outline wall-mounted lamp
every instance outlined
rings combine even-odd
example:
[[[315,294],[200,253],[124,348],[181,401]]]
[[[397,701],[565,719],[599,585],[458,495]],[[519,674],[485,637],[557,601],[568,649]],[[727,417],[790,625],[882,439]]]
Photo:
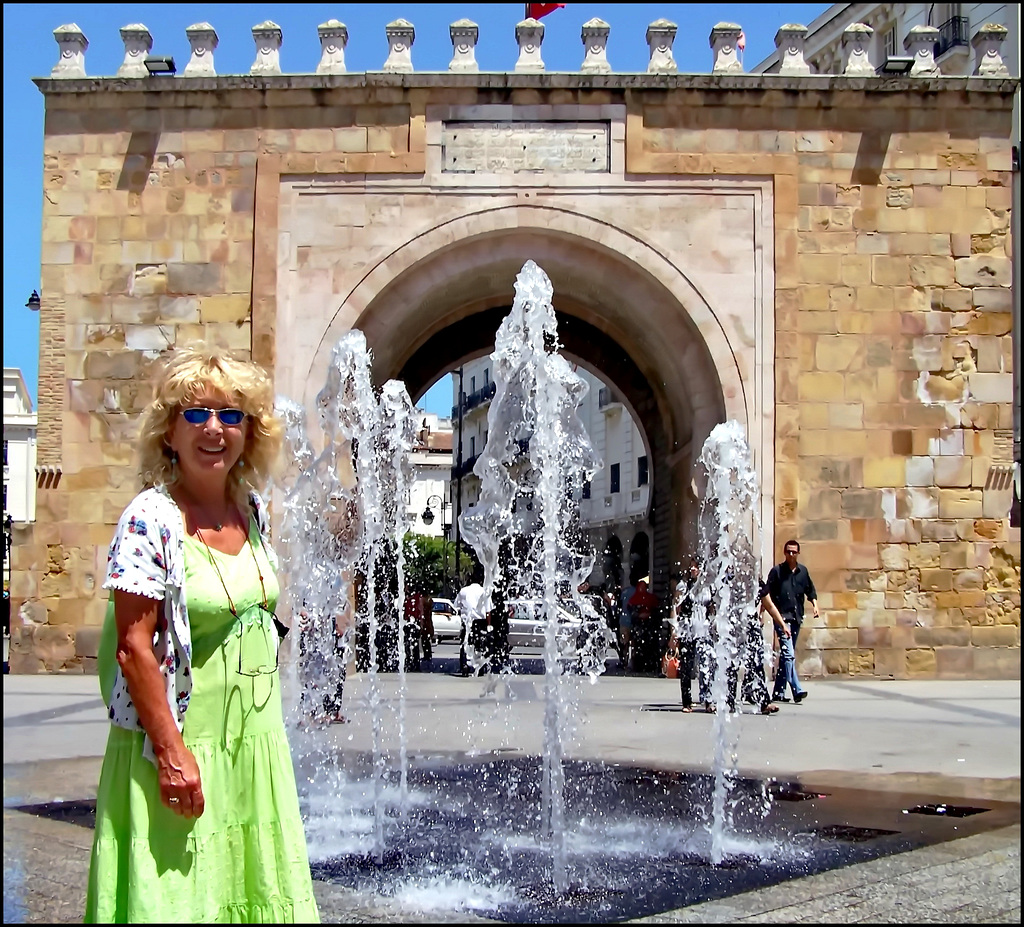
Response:
[[[41,302],[40,297],[37,291],[33,290],[31,295],[25,305],[28,308],[33,311],[39,311],[41,307]]]
[[[151,76],[166,75],[173,75],[177,72],[173,57],[167,56],[162,56],[148,55],[145,59],[145,66]]]
[[[876,75],[904,75],[910,72],[915,60],[913,57],[892,56],[887,58],[885,62],[876,69]]]

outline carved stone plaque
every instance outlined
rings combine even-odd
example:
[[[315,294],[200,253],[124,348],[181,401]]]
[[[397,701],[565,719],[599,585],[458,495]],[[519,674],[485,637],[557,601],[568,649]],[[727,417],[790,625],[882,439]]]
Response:
[[[587,173],[606,173],[610,171],[610,126],[607,122],[525,121],[521,122],[445,122],[442,135],[442,160],[444,172],[516,173],[520,172]]]

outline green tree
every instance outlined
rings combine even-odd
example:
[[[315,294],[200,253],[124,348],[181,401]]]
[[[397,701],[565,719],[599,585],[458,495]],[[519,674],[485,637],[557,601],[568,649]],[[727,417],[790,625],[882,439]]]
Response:
[[[455,546],[453,542],[436,537],[407,533],[404,540],[405,571],[406,587],[409,591],[421,591],[434,596],[453,596],[468,580],[476,563],[476,558],[471,549],[463,545],[460,558],[459,569],[455,570]]]

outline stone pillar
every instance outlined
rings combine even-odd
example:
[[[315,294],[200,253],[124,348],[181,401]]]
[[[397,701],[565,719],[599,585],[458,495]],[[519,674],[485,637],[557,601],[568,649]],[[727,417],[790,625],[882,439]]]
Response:
[[[514,72],[541,72],[545,70],[545,66],[541,56],[541,49],[545,28],[541,22],[532,18],[527,18],[517,24],[515,30],[516,38],[519,49],[519,56],[514,67]]]
[[[585,50],[585,57],[580,70],[585,73],[610,73],[612,69],[607,58],[607,44],[610,33],[610,26],[607,22],[595,17],[584,23],[582,27],[581,37]]]
[[[477,24],[468,19],[464,18],[450,24],[450,36],[453,47],[453,57],[448,67],[449,71],[458,72],[479,72],[479,67],[475,57],[475,48],[478,42],[479,28]]]
[[[713,27],[710,36],[710,46],[713,51],[713,64],[712,73],[743,73],[743,67],[738,56],[738,44],[742,31],[741,25],[725,22],[720,22]]]
[[[646,40],[649,47],[649,56],[648,73],[676,73],[678,69],[673,56],[673,45],[677,32],[677,24],[663,18],[649,24],[646,34]]]
[[[252,27],[252,33],[256,47],[256,58],[250,70],[250,74],[274,75],[281,74],[280,59],[280,49],[283,39],[282,28],[272,21],[268,20]]]
[[[184,77],[209,77],[216,76],[214,61],[214,52],[218,45],[218,36],[213,26],[206,21],[188,26],[185,31],[191,47],[191,53],[190,58],[183,72]]]
[[[989,23],[980,27],[972,39],[972,45],[975,51],[976,65],[973,73],[978,76],[999,77],[1009,77],[1009,71],[1001,56],[1001,46],[1008,34],[1008,29],[1001,24]]]
[[[855,23],[848,26],[841,37],[843,74],[847,76],[874,76],[876,70],[870,59],[869,53],[871,41],[874,32],[873,28],[863,23]]]
[[[935,62],[934,55],[935,46],[939,39],[939,30],[934,26],[918,25],[910,29],[904,40],[904,48],[914,59],[910,72],[911,76],[929,77],[940,76],[941,72]]]
[[[317,74],[342,74],[346,73],[344,53],[348,40],[348,31],[346,25],[333,18],[317,26],[317,30],[321,46],[321,58],[316,69]]]
[[[85,52],[88,47],[88,40],[77,24],[71,23],[59,27],[52,32],[60,50],[60,56],[57,64],[52,68],[50,77],[55,78],[78,78],[86,76],[85,67]]]
[[[775,38],[775,47],[781,50],[781,64],[779,73],[785,75],[809,75],[811,70],[804,57],[805,43],[808,31],[807,27],[801,24],[785,24],[777,32]]]
[[[415,29],[413,24],[403,19],[398,19],[386,25],[385,31],[389,46],[389,55],[383,66],[382,70],[386,72],[410,72],[414,71],[411,55],[411,50],[415,36]]]
[[[131,24],[123,27],[119,30],[125,49],[125,56],[123,62],[118,69],[116,76],[124,78],[140,78],[147,77],[149,73],[145,65],[145,58],[152,48],[153,41],[151,33],[144,24]]]

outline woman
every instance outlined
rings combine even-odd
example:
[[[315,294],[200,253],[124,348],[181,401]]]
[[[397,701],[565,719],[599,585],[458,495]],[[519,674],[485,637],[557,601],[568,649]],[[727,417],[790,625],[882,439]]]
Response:
[[[156,380],[155,397],[143,414],[139,444],[142,491],[124,510],[110,547],[105,587],[113,592],[99,655],[101,683],[112,721],[100,779],[85,921],[126,921],[318,922],[292,765],[283,723],[274,613],[279,591],[266,535],[266,515],[255,489],[266,481],[281,442],[281,427],[273,415],[272,385],[262,368],[223,354],[186,350],[174,354]]]

